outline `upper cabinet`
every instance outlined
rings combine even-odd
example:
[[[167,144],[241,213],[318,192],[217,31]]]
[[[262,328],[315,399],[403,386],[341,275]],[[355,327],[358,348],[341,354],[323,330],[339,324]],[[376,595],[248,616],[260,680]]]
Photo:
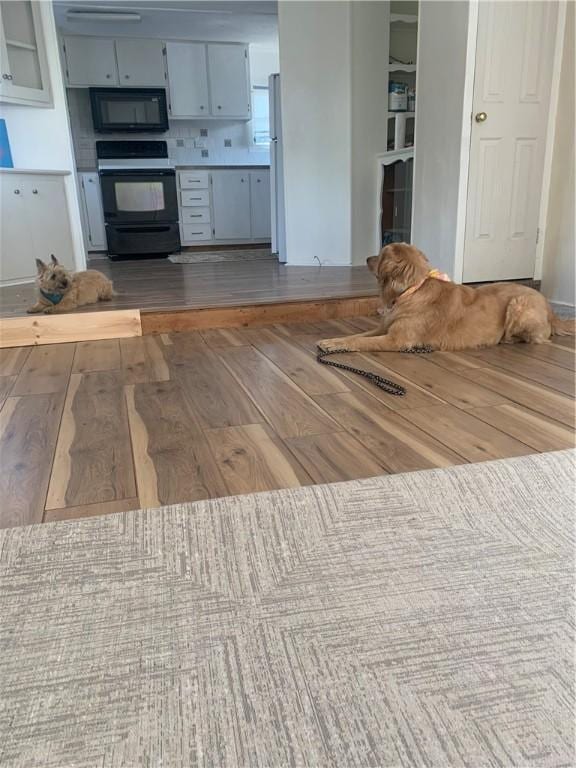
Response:
[[[224,119],[249,120],[251,116],[248,46],[241,43],[211,43],[180,41],[163,42],[155,39],[97,38],[82,36],[68,36],[63,39],[62,50],[67,86],[74,87],[107,86],[112,87],[156,87],[169,85],[169,110],[171,118],[194,119]]]
[[[116,39],[116,55],[118,67],[119,82],[121,86],[157,87],[166,86],[166,76],[164,60],[164,43],[158,40]]]
[[[0,5],[0,60],[1,64],[0,101],[19,104],[46,105],[51,104],[48,69],[40,15],[40,3],[21,0],[1,0]]]
[[[177,118],[205,117],[210,114],[206,52],[206,45],[201,43],[177,42],[167,42],[166,47],[167,64],[170,83],[170,116]]]
[[[235,44],[209,44],[207,48],[208,60],[208,69],[210,89],[212,114],[217,117],[250,118],[250,94],[247,46]]]
[[[63,49],[67,85],[77,87],[98,86],[149,87],[166,85],[166,77],[164,61],[164,46],[162,41],[143,39],[117,39],[69,36],[64,38]]]
[[[67,37],[64,41],[64,49],[67,83],[72,86],[114,86],[119,84],[116,61],[114,40],[85,37]]]
[[[182,42],[167,42],[166,47],[170,97],[170,117],[175,118],[188,118],[205,117],[250,120],[250,86],[248,62],[248,50],[246,45],[233,43],[213,44]]]

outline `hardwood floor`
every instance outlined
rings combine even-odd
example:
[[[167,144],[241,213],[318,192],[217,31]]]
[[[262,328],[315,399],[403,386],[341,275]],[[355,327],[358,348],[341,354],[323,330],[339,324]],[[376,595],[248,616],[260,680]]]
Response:
[[[174,264],[166,259],[153,259],[113,262],[105,257],[89,261],[88,268],[100,270],[113,280],[118,295],[111,301],[88,306],[75,311],[108,311],[113,309],[168,310],[192,308],[246,306],[267,303],[301,301],[330,298],[348,298],[377,295],[377,286],[373,276],[365,267],[325,267],[285,266],[272,260],[191,264]],[[33,303],[37,291],[32,283],[0,288],[0,316],[11,317],[25,315],[27,307]]]
[[[1,527],[85,517],[199,499],[452,465],[561,449],[574,445],[574,339],[555,338],[551,344],[506,346],[469,353],[439,353],[417,356],[389,353],[343,355],[339,358],[403,383],[408,391],[404,398],[389,396],[364,379],[318,365],[313,354],[318,339],[372,327],[372,317],[238,329],[224,328],[137,338],[0,350],[0,460]]]

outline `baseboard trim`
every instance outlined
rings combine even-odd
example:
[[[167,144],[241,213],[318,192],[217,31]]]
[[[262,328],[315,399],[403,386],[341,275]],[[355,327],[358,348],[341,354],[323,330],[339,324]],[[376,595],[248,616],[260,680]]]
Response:
[[[133,337],[142,335],[142,329],[139,310],[109,310],[99,312],[53,315],[33,315],[11,318],[0,318],[0,348],[29,346]]]
[[[374,315],[380,302],[378,295],[351,298],[333,299],[322,299],[262,304],[256,305],[156,311],[142,311],[141,315],[142,331],[143,335],[213,328],[241,327],[289,322],[308,322],[349,317]]]

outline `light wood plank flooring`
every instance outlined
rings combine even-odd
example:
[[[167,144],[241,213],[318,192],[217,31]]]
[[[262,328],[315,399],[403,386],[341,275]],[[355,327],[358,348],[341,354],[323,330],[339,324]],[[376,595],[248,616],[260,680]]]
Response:
[[[118,295],[112,301],[89,306],[75,311],[105,311],[113,309],[168,310],[191,308],[241,306],[279,302],[298,301],[328,298],[348,298],[377,295],[377,285],[372,274],[364,267],[325,267],[286,266],[270,260],[190,264],[174,264],[166,259],[153,259],[113,262],[105,257],[89,260],[88,268],[100,270],[113,280]],[[32,283],[0,288],[0,315],[6,317],[21,316],[35,300],[35,287]]]
[[[574,445],[574,339],[557,338],[543,346],[515,345],[467,353],[341,355],[339,359],[368,368],[404,384],[409,392],[404,398],[391,397],[363,379],[317,364],[314,353],[317,340],[371,327],[373,317],[242,329],[225,329],[0,351],[0,506],[1,527],[69,519],[192,500],[481,461],[565,448]]]

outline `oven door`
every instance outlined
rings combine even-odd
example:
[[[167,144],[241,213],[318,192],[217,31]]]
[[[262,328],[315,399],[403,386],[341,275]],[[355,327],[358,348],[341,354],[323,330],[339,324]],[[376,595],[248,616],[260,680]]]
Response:
[[[178,218],[178,207],[175,174],[174,169],[151,170],[115,169],[113,170],[100,170],[100,178],[105,222],[113,224],[177,222]]]

